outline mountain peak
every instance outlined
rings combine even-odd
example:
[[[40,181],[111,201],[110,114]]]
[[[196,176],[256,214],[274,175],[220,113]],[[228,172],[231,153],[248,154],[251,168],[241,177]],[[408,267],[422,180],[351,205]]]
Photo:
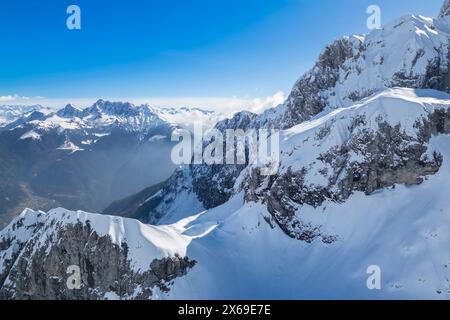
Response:
[[[100,111],[109,115],[136,115],[138,111],[138,108],[131,103],[127,102],[117,102],[107,101],[100,99],[92,106],[87,110],[98,112]]]
[[[65,107],[57,112],[57,115],[64,118],[71,118],[80,116],[81,110],[75,107],[71,104],[67,104]]]
[[[440,11],[439,16],[440,18],[445,17],[450,15],[450,0],[445,0],[443,5]]]

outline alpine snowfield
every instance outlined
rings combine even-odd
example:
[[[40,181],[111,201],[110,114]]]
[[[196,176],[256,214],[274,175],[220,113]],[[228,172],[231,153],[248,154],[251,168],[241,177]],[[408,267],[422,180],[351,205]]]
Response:
[[[258,115],[245,110],[215,124],[218,131],[275,128],[280,130],[280,161],[277,173],[265,176],[258,165],[183,165],[166,180],[150,186],[144,181],[130,187],[123,200],[115,200],[101,215],[55,208],[46,213],[27,209],[0,233],[0,299],[353,299],[450,299],[450,0],[446,0],[437,19],[410,14],[366,35],[340,38],[325,48],[315,65],[298,80],[285,103]],[[106,152],[122,140],[115,155],[134,155],[146,142],[152,146],[183,126],[183,119],[216,119],[217,115],[201,110],[160,110],[100,100],[90,108],[80,110],[70,105],[56,113],[44,114],[36,111],[8,124],[5,128],[15,128],[14,142],[32,146],[34,151],[46,141],[55,154],[60,171],[48,170],[34,186],[40,191],[53,176],[52,190],[59,191],[67,185],[69,171],[77,185],[93,184],[88,193],[68,191],[64,198],[72,207],[81,203],[92,206],[93,199],[83,199],[88,195],[104,200],[111,182],[100,188],[96,176],[111,159]],[[59,162],[60,153],[70,160],[92,154],[97,146],[99,154],[86,162],[89,173],[83,176],[74,171],[81,162],[71,160],[69,170]],[[76,291],[66,287],[67,271],[71,266],[78,266],[82,285]],[[146,172],[135,165],[128,171],[121,162],[110,172],[124,174],[134,182]],[[368,284],[373,266],[380,270],[381,289],[373,291]],[[155,149],[145,149],[142,157],[125,163],[139,163],[145,170]],[[17,181],[5,174],[6,186],[15,191]],[[156,158],[154,167],[160,171],[164,161]],[[13,157],[4,163],[14,169]],[[109,179],[112,174],[107,171],[99,177]],[[124,184],[119,182],[119,192],[123,194]],[[45,134],[54,131],[51,141]]]
[[[335,236],[337,240],[328,244],[317,239],[309,243],[288,237],[279,227],[268,223],[270,215],[265,204],[260,202],[244,201],[244,191],[239,191],[224,205],[183,219],[171,225],[149,226],[130,219],[55,209],[46,214],[27,210],[0,234],[1,241],[14,238],[20,242],[31,242],[35,236],[40,238],[33,246],[33,251],[48,245],[47,238],[52,238],[62,226],[88,223],[99,236],[109,236],[114,244],[128,243],[131,264],[135,270],[145,270],[153,260],[178,255],[197,262],[185,276],[175,279],[168,292],[154,291],[153,299],[295,299],[332,298],[445,299],[450,297],[450,254],[448,250],[450,213],[448,205],[450,170],[450,136],[441,134],[430,139],[427,152],[435,151],[440,153],[444,160],[438,173],[429,176],[419,185],[406,186],[401,184],[368,195],[357,191],[344,202],[327,201],[317,207],[307,205],[299,206],[296,213],[303,223],[320,226],[321,232]],[[378,94],[357,105],[337,110],[330,114],[322,116],[283,132],[282,150],[297,150],[292,153],[283,153],[281,167],[309,165],[317,156],[319,151],[343,144],[348,137],[349,119],[366,115],[366,130],[376,130],[375,119],[382,117],[393,125],[401,122],[404,131],[412,135],[418,132],[413,125],[435,109],[450,109],[450,96],[433,90],[416,91],[407,89],[393,89]],[[382,271],[382,290],[367,290],[367,268],[372,265],[378,265]],[[6,262],[20,246],[13,243],[5,250],[0,251],[0,261]],[[324,128],[331,128],[327,138],[314,139]],[[322,180],[312,174],[308,178],[311,184],[320,184]],[[38,225],[39,232],[23,235],[34,225]],[[120,298],[109,292],[103,298]],[[22,219],[21,227],[16,230],[17,222]],[[58,236],[50,244],[57,245]]]

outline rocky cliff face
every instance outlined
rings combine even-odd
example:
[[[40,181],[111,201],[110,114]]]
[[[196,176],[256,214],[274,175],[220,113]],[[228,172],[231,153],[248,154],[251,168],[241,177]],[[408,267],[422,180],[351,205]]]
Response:
[[[405,16],[390,23],[381,30],[376,30],[367,35],[346,37],[337,40],[325,48],[312,69],[300,78],[294,86],[285,104],[257,115],[246,112],[239,113],[231,119],[217,123],[218,130],[230,129],[267,128],[289,129],[298,124],[342,107],[348,107],[366,98],[389,88],[399,87],[415,89],[429,88],[446,92],[450,91],[449,53],[450,23],[442,13],[440,18],[434,19],[417,16]],[[183,169],[185,178],[183,185],[190,193],[190,202],[200,202],[201,206],[196,205],[195,208],[211,208],[224,203],[232,196],[239,177],[246,166],[231,165],[225,166],[207,166],[200,165]],[[158,218],[150,221],[158,222],[164,214],[158,209]],[[164,208],[170,211],[173,207],[169,204]],[[174,194],[166,196],[170,199],[174,198]],[[180,210],[174,209],[178,214],[183,215]],[[155,216],[150,210],[149,216]]]
[[[288,128],[300,123],[325,110],[349,105],[387,88],[400,87],[417,89],[424,88],[430,88],[448,92],[450,88],[448,22],[442,13],[441,19],[435,20],[412,16],[405,16],[387,25],[381,30],[373,32],[366,36],[355,36],[342,38],[329,45],[322,53],[314,67],[296,83],[287,101],[286,110],[282,123],[284,128]],[[447,7],[443,6],[444,13]]]
[[[149,188],[134,197],[136,201],[131,206],[136,207],[130,215],[144,222],[157,224],[177,221],[174,217],[185,217],[203,210],[216,207],[226,202],[233,194],[236,180],[247,165],[224,165],[192,164],[180,168],[166,181],[157,188]],[[225,136],[226,129],[240,129],[244,131],[251,129],[258,129],[259,125],[255,120],[258,116],[250,112],[243,112],[235,114],[232,118],[220,121],[213,127]],[[116,208],[122,207],[126,203],[130,204],[128,199],[123,199],[108,207],[104,212],[108,214],[121,214]],[[204,146],[208,145],[212,140],[204,141]],[[224,145],[224,155],[227,146],[225,140]],[[178,199],[183,199],[181,204]]]
[[[330,292],[320,287],[351,288],[337,297],[370,297],[364,289],[367,265],[381,263],[388,274],[385,279],[393,279],[380,297],[438,297],[449,287],[444,278],[448,275],[448,235],[445,230],[447,194],[450,122],[450,95],[434,90],[415,90],[398,88],[382,92],[354,106],[341,109],[281,132],[281,167],[275,176],[260,176],[257,164],[248,166],[240,173],[228,202],[199,214],[200,210],[186,218],[169,211],[176,223],[162,226],[144,225],[134,220],[57,209],[48,213],[27,211],[0,234],[0,297],[7,299],[130,299],[254,297],[252,288],[262,288],[265,298],[329,297]],[[150,209],[165,207],[172,211],[177,201],[185,209],[192,191],[185,183],[191,175],[181,170],[162,191],[148,190],[153,195],[145,200]],[[67,267],[79,265],[82,285],[78,291],[67,288]],[[432,267],[423,270],[424,262],[429,263],[428,247],[432,247]],[[395,268],[400,262],[409,265],[407,274]],[[309,276],[320,269],[320,277]],[[240,280],[239,285],[232,282],[237,276]],[[416,290],[415,281],[420,282],[420,288]]]
[[[445,0],[443,5],[440,11],[439,16],[439,17],[443,18],[449,15],[450,15],[450,2],[449,0]]]
[[[148,299],[155,298],[155,293],[169,292],[172,281],[187,274],[188,270],[194,266],[195,262],[176,254],[165,257],[157,257],[138,268],[134,267],[139,256],[132,256],[136,246],[151,250],[136,234],[123,234],[123,238],[119,241],[115,234],[105,234],[101,231],[96,230],[96,215],[79,215],[66,211],[56,210],[48,214],[27,210],[6,229],[0,235],[0,299],[39,299],[62,300],[73,299],[77,300],[118,299]],[[69,266],[77,266],[80,271],[80,288],[73,289],[67,285],[69,278],[68,270]],[[116,220],[111,227],[122,225],[128,226],[132,221]],[[126,236],[132,237],[137,242],[127,242]],[[108,221],[103,218],[103,223]]]
[[[275,222],[291,237],[308,242],[319,238],[328,243],[336,239],[331,235],[325,235],[320,232],[320,226],[305,225],[301,218],[302,206],[321,207],[327,202],[343,203],[357,191],[370,195],[383,188],[394,187],[398,184],[407,185],[417,185],[422,183],[427,176],[436,174],[440,169],[444,158],[438,151],[430,149],[428,143],[433,136],[450,133],[450,111],[449,106],[432,108],[421,114],[421,105],[405,104],[401,94],[395,97],[401,91],[394,91],[394,98],[385,93],[358,107],[357,112],[333,117],[316,129],[314,134],[300,134],[294,148],[283,148],[289,152],[283,155],[282,168],[277,175],[269,177],[260,177],[258,169],[252,169],[245,187],[247,201],[261,201],[266,204],[271,215],[270,221]],[[416,120],[407,127],[400,122],[392,121],[392,113],[399,112],[407,118],[416,112]],[[295,162],[296,158],[301,157],[299,153],[308,153],[307,161]],[[383,106],[385,112],[373,112],[374,104]],[[328,144],[331,139],[341,140],[336,144]]]
[[[300,79],[294,86],[287,100],[287,105],[282,124],[282,128],[288,128],[309,119],[323,111],[328,106],[327,95],[323,93],[335,87],[340,79],[341,69],[346,61],[359,58],[364,49],[362,41],[357,38],[343,38],[329,45],[320,56],[316,64],[311,72]]]
[[[428,109],[422,107],[422,103],[428,103],[426,98],[422,100],[421,96],[440,96],[438,91],[420,91],[396,89],[379,94],[354,107],[341,110],[337,115],[331,114],[315,121],[326,121],[314,127],[314,134],[301,134],[295,138],[300,141],[294,145],[284,142],[281,147],[282,153],[281,168],[276,175],[268,177],[259,175],[259,169],[245,166],[192,166],[180,171],[169,180],[163,189],[153,190],[148,200],[139,207],[140,218],[148,222],[148,212],[152,223],[177,222],[175,217],[182,218],[203,210],[219,206],[244,189],[246,201],[266,203],[271,216],[268,222],[282,228],[287,235],[300,240],[310,242],[319,238],[328,243],[336,240],[335,235],[321,234],[319,225],[305,225],[299,215],[302,206],[320,207],[327,201],[343,203],[355,192],[362,192],[369,195],[383,188],[394,187],[398,184],[412,185],[421,184],[427,176],[439,172],[443,159],[439,152],[430,151],[428,144],[433,136],[449,133],[449,114],[447,105],[438,108],[440,100],[435,98],[435,105]],[[176,196],[185,192],[188,198],[199,201],[194,207],[172,205],[180,199]],[[300,153],[309,154],[307,162],[295,163]],[[286,136],[290,136],[296,127],[282,132]],[[174,215],[168,220],[163,220],[168,211]],[[407,99],[417,99],[411,102]]]
[[[254,298],[256,287],[266,298],[335,297],[380,298],[441,297],[449,293],[448,216],[450,107],[448,58],[449,25],[446,0],[439,19],[412,16],[404,17],[365,37],[356,36],[340,39],[325,49],[314,67],[298,81],[286,103],[261,115],[243,112],[217,124],[215,129],[281,128],[280,167],[274,176],[262,176],[257,165],[214,166],[196,165],[180,167],[167,181],[111,206],[109,210],[162,226],[144,225],[134,220],[58,210],[47,213],[27,211],[0,234],[0,297],[23,299],[142,299],[166,297],[197,298]],[[367,266],[378,262],[384,269],[387,289],[374,297],[365,288]],[[83,287],[77,291],[69,290],[65,284],[68,265],[79,265]],[[67,113],[78,112],[68,107]]]

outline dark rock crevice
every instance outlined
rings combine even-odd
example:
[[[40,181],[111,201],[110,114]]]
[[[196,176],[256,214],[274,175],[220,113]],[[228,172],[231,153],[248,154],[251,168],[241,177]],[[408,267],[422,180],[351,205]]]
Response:
[[[3,260],[7,277],[0,287],[0,299],[13,299],[26,300],[30,299],[61,300],[91,300],[104,299],[106,294],[111,294],[120,299],[151,299],[154,288],[166,292],[170,291],[170,283],[177,278],[186,275],[189,269],[193,268],[196,262],[178,256],[156,259],[151,263],[147,270],[134,271],[130,260],[128,247],[126,243],[119,245],[112,242],[110,236],[100,236],[90,227],[89,223],[83,224],[79,222],[75,224],[63,226],[57,224],[57,232],[50,235],[43,244],[39,242],[46,231],[42,229],[37,230],[29,241],[20,245],[24,248],[15,255],[13,264]],[[70,290],[67,286],[67,268],[74,265],[79,266],[81,278],[81,290]]]

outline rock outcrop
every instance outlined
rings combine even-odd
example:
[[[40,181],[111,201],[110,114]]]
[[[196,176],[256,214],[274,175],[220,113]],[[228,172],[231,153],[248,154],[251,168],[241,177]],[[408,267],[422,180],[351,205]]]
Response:
[[[450,15],[450,0],[445,0],[443,5],[438,16],[442,18]]]
[[[438,151],[430,149],[428,143],[433,136],[450,133],[450,111],[449,107],[432,109],[421,115],[408,127],[388,120],[390,113],[400,112],[406,119],[413,109],[420,114],[421,104],[410,106],[400,99],[391,100],[382,95],[359,107],[361,111],[356,114],[332,118],[316,129],[314,137],[310,134],[299,135],[298,139],[305,139],[284,157],[281,165],[283,169],[276,176],[262,177],[257,169],[252,169],[245,187],[247,201],[261,201],[266,204],[271,214],[271,220],[275,222],[291,237],[308,242],[320,237],[325,242],[333,241],[333,236],[320,234],[320,226],[305,225],[301,218],[301,208],[305,205],[316,208],[322,206],[327,201],[343,203],[355,192],[362,192],[369,195],[383,188],[393,187],[397,184],[412,185],[422,184],[426,176],[438,173],[444,159]],[[290,160],[301,156],[300,152],[309,153],[310,162],[295,163]],[[387,112],[373,115],[372,107],[378,104],[377,99]],[[340,143],[327,146],[327,142],[340,134],[345,136]],[[341,122],[349,123],[346,128]],[[351,117],[350,121],[342,120]],[[323,145],[325,149],[317,148]],[[372,116],[367,117],[366,112]]]
[[[248,113],[240,113],[231,119],[217,124],[219,130],[245,128],[270,128],[287,129],[304,122],[342,107],[349,107],[358,102],[386,89],[398,87],[414,89],[433,89],[446,92],[450,92],[449,50],[448,25],[441,19],[430,19],[419,16],[409,15],[400,18],[386,25],[380,30],[374,30],[369,35],[344,37],[335,41],[325,48],[312,68],[297,81],[285,103],[260,115]],[[185,178],[181,184],[190,192],[189,199],[200,202],[204,209],[215,207],[227,201],[232,195],[236,182],[246,166],[230,165],[226,166],[193,166],[182,169]],[[174,196],[161,192],[160,198],[166,211],[172,207],[169,203]],[[148,219],[153,222],[160,221],[165,212],[158,208],[157,213],[148,210],[149,217],[158,216],[157,219]],[[447,0],[442,11],[444,12],[448,6]]]
[[[87,300],[110,299],[154,299],[154,293],[169,292],[172,281],[187,274],[188,270],[194,266],[195,262],[177,255],[155,258],[143,269],[136,269],[133,265],[139,257],[130,255],[130,246],[145,245],[141,243],[129,243],[123,240],[119,243],[112,239],[111,235],[97,232],[89,219],[95,219],[97,215],[89,215],[88,219],[79,219],[68,222],[63,219],[75,214],[66,211],[47,214],[27,211],[0,234],[0,299],[39,300]],[[71,274],[67,272],[71,266],[79,267],[81,287],[74,289],[67,285]],[[136,235],[129,235],[136,239]],[[62,213],[62,217],[57,215]]]

